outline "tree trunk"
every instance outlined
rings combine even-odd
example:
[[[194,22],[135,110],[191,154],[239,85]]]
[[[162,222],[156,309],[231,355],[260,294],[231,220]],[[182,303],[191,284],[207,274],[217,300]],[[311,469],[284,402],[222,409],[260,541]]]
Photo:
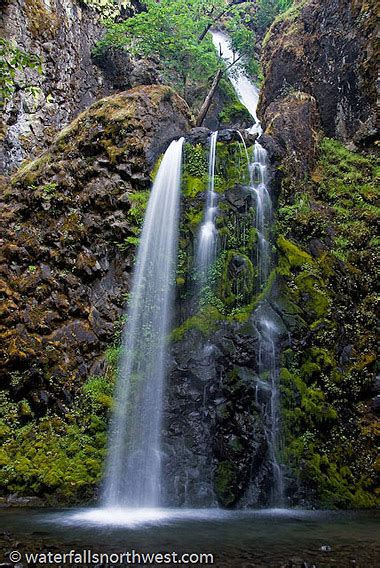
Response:
[[[202,105],[196,121],[196,126],[201,126],[204,120],[209,108],[218,85],[223,73],[223,69],[219,69],[216,74],[214,78],[210,89]]]
[[[224,15],[227,13],[235,6],[251,1],[252,0],[230,0],[232,1],[228,3],[227,7],[211,20],[211,21],[205,28],[200,35],[199,34],[198,40],[199,44],[203,40],[205,36],[212,26],[215,23]]]

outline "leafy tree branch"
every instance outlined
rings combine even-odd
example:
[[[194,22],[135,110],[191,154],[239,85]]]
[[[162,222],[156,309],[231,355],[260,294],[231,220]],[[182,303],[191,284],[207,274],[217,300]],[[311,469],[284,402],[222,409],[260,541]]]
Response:
[[[25,74],[25,70],[30,69],[35,69],[38,73],[42,73],[42,63],[39,56],[22,50],[8,40],[0,37],[0,107],[3,107],[6,102],[12,95],[17,85],[21,88],[26,89],[32,92],[37,88],[32,85],[24,84],[19,82],[17,74]]]

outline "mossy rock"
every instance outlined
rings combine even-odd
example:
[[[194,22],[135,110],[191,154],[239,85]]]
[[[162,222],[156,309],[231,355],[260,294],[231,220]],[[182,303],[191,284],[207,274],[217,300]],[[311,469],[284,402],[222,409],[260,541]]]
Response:
[[[238,497],[235,490],[236,480],[238,473],[236,469],[232,463],[226,461],[219,463],[216,471],[214,483],[215,490],[219,501],[222,506],[231,507],[236,501]]]

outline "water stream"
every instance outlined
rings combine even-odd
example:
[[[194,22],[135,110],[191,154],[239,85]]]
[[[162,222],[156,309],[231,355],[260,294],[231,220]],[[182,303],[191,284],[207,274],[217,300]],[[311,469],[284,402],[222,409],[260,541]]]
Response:
[[[259,379],[256,385],[257,399],[260,403],[261,412],[264,423],[268,448],[268,456],[271,467],[271,493],[269,497],[270,504],[279,506],[284,504],[284,484],[282,468],[279,461],[281,429],[280,420],[278,349],[278,329],[276,323],[265,308],[261,304],[253,315],[259,336],[257,363]],[[255,196],[255,216],[254,223],[257,233],[256,260],[257,282],[257,292],[263,290],[268,280],[273,263],[271,251],[270,233],[272,224],[272,203],[268,188],[268,160],[267,153],[260,143],[256,140],[251,158],[248,153],[249,187]],[[255,133],[261,136],[262,130],[257,115],[257,108],[259,93],[257,88],[238,67],[229,70],[229,78],[242,104],[247,108],[254,120],[253,126],[248,129],[249,133]],[[231,50],[228,36],[221,32],[212,32],[213,42],[222,57],[228,64],[233,63],[238,55]],[[246,146],[243,136],[239,133],[246,151]],[[264,396],[260,396],[259,390],[263,391]],[[270,394],[269,399],[267,393],[269,388]]]
[[[106,507],[157,507],[160,503],[161,481],[161,426],[166,355],[166,346],[172,303],[172,292],[175,270],[178,236],[179,208],[183,138],[171,143],[164,156],[156,176],[149,199],[136,260],[136,264],[124,335],[115,400],[116,404],[110,429],[103,502]]]
[[[213,261],[216,253],[217,233],[215,225],[215,219],[217,211],[217,195],[215,191],[215,176],[216,154],[216,148],[218,133],[217,131],[211,134],[210,139],[210,145],[208,171],[208,187],[207,191],[204,218],[200,228],[197,256],[197,272],[202,285],[205,281],[208,269]]]
[[[259,96],[259,90],[248,78],[241,69],[237,66],[229,71],[229,78],[240,101],[245,106],[252,117],[254,122],[249,132],[261,132],[260,123],[257,116],[257,108]],[[230,44],[229,37],[221,31],[213,31],[211,32],[214,45],[221,57],[229,64],[233,63],[239,55],[231,49]]]

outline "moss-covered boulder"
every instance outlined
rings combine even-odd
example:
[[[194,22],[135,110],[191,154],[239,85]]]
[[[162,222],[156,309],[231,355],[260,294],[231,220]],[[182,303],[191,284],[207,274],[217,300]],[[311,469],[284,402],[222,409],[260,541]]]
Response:
[[[24,425],[45,415],[50,411],[63,415],[71,412],[73,401],[88,378],[93,375],[101,375],[107,366],[103,354],[121,325],[123,305],[129,289],[135,249],[149,193],[151,168],[159,153],[165,150],[171,139],[185,133],[189,127],[190,116],[186,103],[169,88],[160,85],[138,88],[98,101],[59,134],[49,150],[35,160],[24,165],[2,189],[3,237],[2,280],[3,308],[1,333],[1,388],[9,392],[9,400],[2,403],[5,425],[6,437],[12,433],[6,427],[14,420]],[[43,491],[44,487],[54,489],[54,485],[42,482],[36,485],[9,482],[10,491]],[[20,444],[24,448],[33,435],[34,427],[29,426],[30,432],[21,443],[14,441],[13,450]],[[57,424],[52,430],[52,436],[64,430]]]

